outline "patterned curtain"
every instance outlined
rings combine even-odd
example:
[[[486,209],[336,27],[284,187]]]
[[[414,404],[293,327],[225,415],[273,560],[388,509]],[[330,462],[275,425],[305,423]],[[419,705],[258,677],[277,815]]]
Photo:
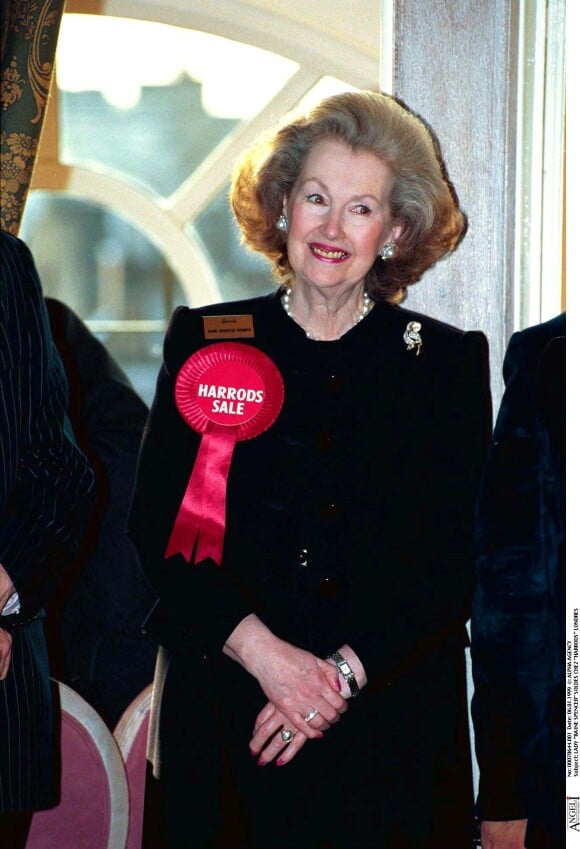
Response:
[[[0,187],[1,193],[0,228],[17,235],[31,180],[53,72],[55,52],[65,0],[1,0],[2,24],[0,52],[1,68],[0,100],[2,111],[2,127],[0,135]]]

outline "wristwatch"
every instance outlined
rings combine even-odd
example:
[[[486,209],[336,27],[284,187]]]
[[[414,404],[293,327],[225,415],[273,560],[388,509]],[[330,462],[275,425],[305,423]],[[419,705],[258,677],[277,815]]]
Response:
[[[349,687],[351,693],[351,697],[354,698],[358,695],[360,691],[353,670],[341,653],[337,651],[329,655],[329,658],[335,661],[340,672],[346,681]]]

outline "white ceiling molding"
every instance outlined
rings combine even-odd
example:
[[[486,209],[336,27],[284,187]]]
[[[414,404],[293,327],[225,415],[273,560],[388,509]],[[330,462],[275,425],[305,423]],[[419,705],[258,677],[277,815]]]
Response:
[[[293,0],[292,4],[262,0],[144,0],[67,0],[66,11],[70,13],[87,13],[148,20],[209,32],[277,53],[319,71],[321,75],[335,76],[354,86],[362,88],[377,88],[380,83],[381,18],[381,0],[315,0]]]

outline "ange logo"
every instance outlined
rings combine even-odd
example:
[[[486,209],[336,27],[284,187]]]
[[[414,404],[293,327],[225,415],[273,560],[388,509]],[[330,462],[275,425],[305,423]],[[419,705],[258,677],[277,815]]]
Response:
[[[567,824],[567,828],[576,831],[580,833],[580,797],[573,797],[567,796],[566,799]]]

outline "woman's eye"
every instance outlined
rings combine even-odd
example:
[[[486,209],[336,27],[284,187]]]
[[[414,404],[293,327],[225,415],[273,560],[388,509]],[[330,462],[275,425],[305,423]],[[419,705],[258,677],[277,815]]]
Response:
[[[308,195],[307,196],[307,200],[315,204],[320,204],[324,201],[321,195],[317,193],[313,193]]]
[[[363,204],[360,204],[354,207],[354,211],[358,214],[365,215],[367,215],[371,213],[371,211],[369,207]]]

